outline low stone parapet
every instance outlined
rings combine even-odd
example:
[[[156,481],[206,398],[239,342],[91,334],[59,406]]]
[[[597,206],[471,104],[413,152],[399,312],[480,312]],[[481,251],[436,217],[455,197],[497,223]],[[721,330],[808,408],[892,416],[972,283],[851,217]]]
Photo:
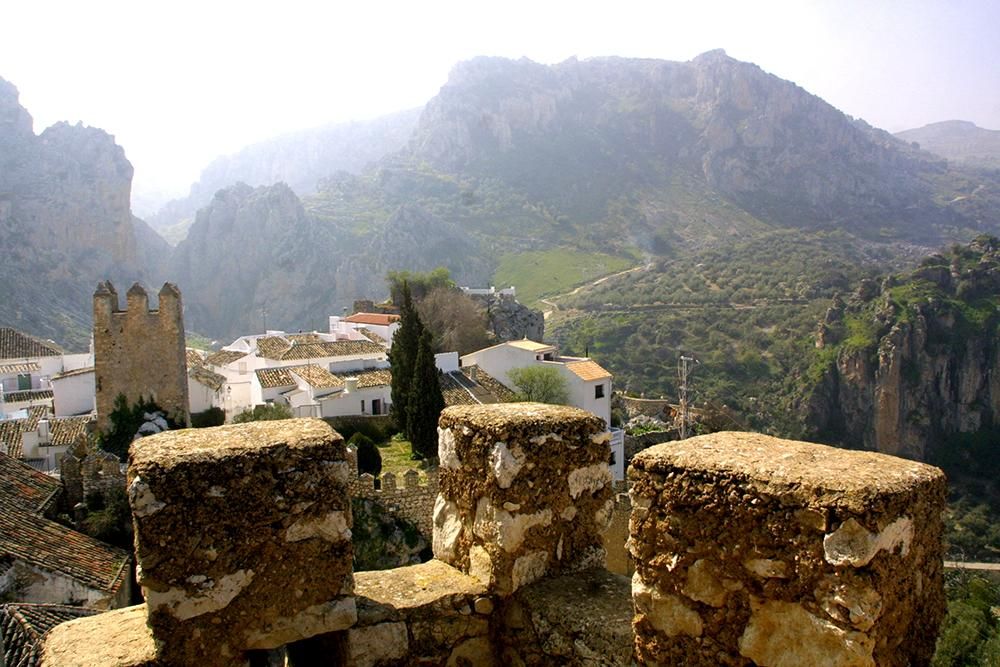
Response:
[[[507,596],[522,586],[544,577],[604,564],[601,534],[612,512],[609,437],[600,418],[576,408],[529,403],[457,406],[443,410],[439,423],[439,491],[434,510],[434,555],[486,583],[491,592]]]
[[[129,497],[135,526],[138,579],[145,596],[149,623],[161,660],[170,664],[241,665],[245,651],[274,648],[315,635],[349,627],[357,619],[352,587],[352,558],[349,472],[343,439],[321,420],[300,419],[167,432],[137,441],[131,448],[128,473]]]
[[[945,477],[938,468],[875,453],[844,450],[746,433],[719,433],[653,447],[635,456],[630,472],[633,483],[629,548],[637,566],[632,585],[636,656],[640,664],[703,665],[832,665],[882,667],[929,664],[945,605],[942,575],[941,513],[945,502]]]
[[[536,582],[519,590],[511,597],[504,600],[494,619],[496,647],[502,665],[582,667],[630,667],[633,663],[632,608],[628,578],[595,568]]]

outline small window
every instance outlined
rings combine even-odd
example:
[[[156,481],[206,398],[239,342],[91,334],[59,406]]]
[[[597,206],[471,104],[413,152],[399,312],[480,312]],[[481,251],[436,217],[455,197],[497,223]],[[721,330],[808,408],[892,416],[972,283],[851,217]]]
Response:
[[[17,385],[18,391],[23,391],[32,389],[32,381],[30,373],[26,374],[19,374],[17,377]]]
[[[364,414],[365,412],[365,401],[363,398],[361,401],[361,414]]]
[[[604,384],[599,384],[595,386],[595,399],[599,399],[604,398],[605,394],[604,389]]]

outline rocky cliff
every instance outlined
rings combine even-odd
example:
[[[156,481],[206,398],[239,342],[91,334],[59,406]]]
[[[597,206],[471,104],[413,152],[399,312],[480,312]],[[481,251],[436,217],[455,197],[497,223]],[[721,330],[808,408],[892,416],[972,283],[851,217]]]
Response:
[[[821,378],[810,404],[810,421],[820,437],[859,447],[920,460],[959,463],[973,452],[948,451],[958,441],[986,435],[1000,425],[1000,340],[996,337],[1000,316],[1000,241],[992,237],[980,237],[967,246],[956,246],[947,254],[928,257],[919,268],[907,275],[888,277],[879,285],[869,279],[847,300],[836,299],[820,326],[817,341]],[[965,467],[975,466],[975,460],[964,460]],[[993,457],[1000,454],[992,444]]]
[[[936,239],[946,228],[968,223],[963,215],[935,200],[934,195],[948,179],[946,162],[842,113],[814,95],[755,66],[713,51],[686,62],[610,58],[581,61],[573,59],[553,66],[494,58],[478,58],[458,65],[440,94],[427,105],[410,145],[414,154],[445,171],[496,175],[537,197],[556,203],[572,213],[600,220],[610,199],[629,194],[656,201],[649,189],[663,189],[682,174],[704,181],[710,189],[766,222],[803,227],[837,227],[861,234]]]
[[[411,109],[366,121],[334,124],[293,133],[249,146],[232,155],[219,157],[206,167],[186,198],[170,201],[158,211],[150,211],[147,218],[151,225],[162,232],[174,243],[184,238],[197,210],[210,202],[217,191],[239,182],[255,186],[285,183],[300,196],[313,193],[319,181],[341,171],[356,173],[385,156],[397,151],[405,145],[416,123],[421,109]]]
[[[19,104],[17,89],[0,78],[0,244],[5,250],[4,262],[0,263],[0,321],[39,335],[56,338],[75,346],[85,344],[89,324],[89,295],[98,280],[109,278],[118,282],[157,279],[157,263],[141,264],[138,256],[156,245],[157,240],[131,215],[129,204],[132,167],[112,136],[97,128],[57,123],[36,137],[29,113]]]

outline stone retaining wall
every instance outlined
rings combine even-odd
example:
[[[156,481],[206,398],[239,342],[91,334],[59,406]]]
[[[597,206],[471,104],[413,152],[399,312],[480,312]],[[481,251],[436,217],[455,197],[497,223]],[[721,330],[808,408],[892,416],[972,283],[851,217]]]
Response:
[[[419,471],[410,469],[399,475],[389,472],[381,474],[379,478],[379,488],[375,488],[375,478],[367,473],[358,476],[356,451],[349,449],[347,456],[351,467],[350,490],[352,497],[369,499],[377,502],[390,513],[414,523],[429,541],[433,532],[432,518],[434,503],[438,493],[438,474],[436,470],[426,471],[425,480],[421,483]]]

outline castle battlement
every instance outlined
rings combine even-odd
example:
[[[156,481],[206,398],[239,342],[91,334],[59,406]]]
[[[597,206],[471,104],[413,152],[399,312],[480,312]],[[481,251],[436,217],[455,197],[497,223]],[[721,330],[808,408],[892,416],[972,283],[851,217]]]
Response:
[[[439,420],[440,471],[433,513],[434,561],[393,570],[352,573],[351,507],[353,471],[342,438],[321,420],[302,419],[163,433],[132,443],[128,477],[144,605],[59,624],[44,640],[43,666],[263,665],[286,657],[289,665],[616,665],[820,664],[885,665],[928,664],[944,608],[941,535],[945,477],[936,468],[891,457],[740,433],[720,433],[650,448],[632,461],[630,500],[613,492],[600,420],[580,410],[534,403],[448,407]],[[637,566],[632,580],[604,571],[601,533],[613,513],[630,506],[628,546]],[[375,492],[389,498],[430,487],[404,487]]]
[[[118,293],[109,281],[99,283],[93,297],[95,374],[98,429],[105,430],[117,396],[121,393],[131,405],[143,398],[154,400],[175,422],[188,424],[188,393],[182,301],[180,291],[172,283],[165,283],[158,293],[158,307],[150,310],[148,292],[137,282],[126,293],[126,309],[121,309]]]

